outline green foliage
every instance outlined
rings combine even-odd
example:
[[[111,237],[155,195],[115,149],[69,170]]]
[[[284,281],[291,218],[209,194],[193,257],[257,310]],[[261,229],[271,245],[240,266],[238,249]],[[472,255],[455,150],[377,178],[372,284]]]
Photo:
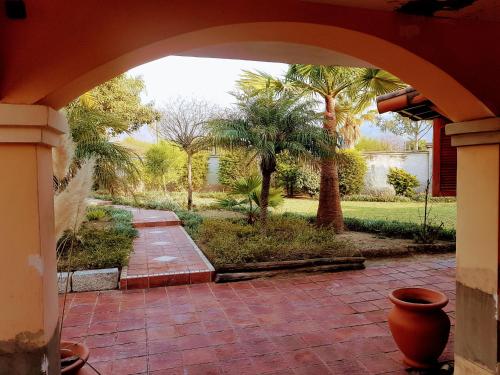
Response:
[[[320,177],[319,173],[310,168],[303,168],[298,175],[296,183],[298,188],[302,192],[312,197],[319,195],[320,185]]]
[[[415,194],[415,188],[419,186],[419,183],[417,177],[400,168],[391,167],[387,175],[387,181],[394,189],[397,195],[405,196],[412,198]]]
[[[396,151],[397,147],[386,140],[366,137],[362,137],[356,142],[355,149],[361,152],[366,151],[364,152],[377,151]]]
[[[218,200],[219,207],[229,209],[237,207],[241,207],[247,216],[247,223],[253,223],[256,221],[261,205],[260,201],[262,185],[262,179],[257,175],[250,175],[252,176],[238,179],[233,185],[229,196]],[[281,189],[271,188],[269,192],[268,203],[269,207],[275,208],[283,203],[282,193]]]
[[[345,201],[374,202],[410,202],[413,200],[408,197],[395,195],[395,193],[389,194],[382,192],[378,194],[361,194],[347,195],[342,197],[342,200]]]
[[[181,210],[174,211],[181,221],[184,227],[190,236],[195,236],[197,232],[199,227],[203,222],[203,218],[198,214],[194,212],[181,209]]]
[[[223,185],[230,187],[234,182],[240,178],[249,176],[258,173],[258,167],[255,160],[249,152],[243,149],[232,149],[223,152],[219,160],[219,171],[218,169],[219,182]]]
[[[161,188],[165,191],[168,189],[175,189],[179,187],[183,169],[185,169],[186,157],[182,151],[171,143],[163,141],[150,147],[149,147],[145,154],[144,161],[145,180],[147,186],[154,189]]]
[[[337,257],[358,255],[350,243],[338,240],[331,229],[319,229],[302,218],[296,217],[271,216],[264,229],[260,224],[250,225],[240,220],[206,219],[201,225],[195,239],[214,266],[218,268],[228,264],[239,264],[264,261],[297,260],[324,257]]]
[[[105,209],[98,207],[90,207],[87,209],[86,216],[87,220],[92,221],[100,220],[104,219],[107,215],[107,211]]]
[[[267,188],[272,174],[276,171],[277,159],[278,155],[286,152],[294,158],[316,156],[331,152],[332,138],[324,131],[316,126],[318,119],[318,115],[315,111],[315,102],[309,99],[302,99],[292,95],[284,95],[278,96],[270,92],[266,92],[249,98],[242,92],[239,97],[239,112],[225,118],[219,119],[212,122],[212,134],[215,140],[224,145],[233,145],[245,147],[253,152],[260,161],[260,168],[263,180],[263,186]],[[263,205],[260,215],[262,221],[266,221],[267,207]],[[263,191],[263,198],[267,195],[268,191]]]
[[[208,172],[208,161],[210,153],[206,151],[201,151],[193,155],[192,160],[192,181],[194,190],[199,189],[205,186]],[[186,157],[180,181],[181,181],[182,186],[186,186],[188,182],[187,179],[187,157]]]
[[[97,212],[103,211],[106,216],[84,223],[76,235],[68,232],[60,239],[57,246],[59,255],[58,264],[58,270],[63,271],[71,271],[78,270],[122,267],[127,264],[129,255],[132,250],[132,244],[133,240],[137,235],[137,231],[132,225],[132,215],[129,211],[108,207],[90,208],[88,212],[91,217]]]
[[[139,180],[139,169],[136,162],[138,156],[129,149],[120,143],[111,141],[111,136],[131,132],[144,123],[150,123],[158,118],[158,112],[152,108],[152,103],[142,104],[140,94],[144,87],[142,80],[121,75],[91,90],[69,104],[65,109],[73,140],[76,146],[74,170],[85,159],[94,157],[96,161],[94,179],[96,189],[106,189],[113,194],[119,191],[126,191],[138,184]]]
[[[339,180],[339,187],[341,196],[352,194],[359,194],[364,185],[364,180],[367,169],[366,161],[358,151],[350,149],[337,151],[337,157]]]
[[[145,89],[145,83],[141,77],[133,77],[122,74],[96,87],[89,92],[93,99],[93,105],[96,110],[107,113],[113,116],[123,123],[128,125],[127,132],[136,130],[141,126],[145,124],[151,124],[155,121],[159,120],[160,116],[159,112],[154,107],[154,102],[144,104],[141,99],[141,94]]]
[[[427,148],[427,141],[424,139],[420,139],[417,144],[417,148],[415,145],[416,144],[415,141],[407,141],[405,145],[406,149],[412,151],[410,150],[416,151],[414,150],[425,151]]]
[[[293,157],[288,153],[284,153],[277,156],[277,169],[276,178],[278,183],[285,188],[287,197],[292,197],[297,193],[305,193],[312,197],[318,194],[320,181],[319,173],[313,170],[310,166],[306,165],[298,159]]]
[[[345,219],[345,225],[349,230],[356,231],[374,233],[390,237],[409,239],[415,239],[421,231],[421,224],[413,223],[394,221],[363,219],[349,217]],[[455,241],[456,233],[454,229],[445,228],[442,226],[431,226],[430,229],[434,231],[437,240]]]
[[[297,159],[291,156],[287,151],[277,156],[277,165],[276,178],[279,184],[283,186],[286,191],[286,195],[289,197],[293,197],[294,194],[298,192],[297,182],[301,169],[300,165]]]

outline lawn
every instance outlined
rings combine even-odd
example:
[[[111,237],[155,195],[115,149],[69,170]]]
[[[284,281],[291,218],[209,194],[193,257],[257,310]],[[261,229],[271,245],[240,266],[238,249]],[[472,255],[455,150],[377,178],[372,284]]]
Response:
[[[420,223],[423,216],[423,202],[362,202],[344,201],[342,205],[344,216],[362,219],[368,219]],[[432,224],[437,225],[443,222],[446,228],[454,229],[456,224],[456,203],[431,203],[430,215]],[[310,199],[289,199],[287,198],[282,206],[278,208],[277,212],[291,212],[309,214],[315,214],[317,209],[318,201]]]

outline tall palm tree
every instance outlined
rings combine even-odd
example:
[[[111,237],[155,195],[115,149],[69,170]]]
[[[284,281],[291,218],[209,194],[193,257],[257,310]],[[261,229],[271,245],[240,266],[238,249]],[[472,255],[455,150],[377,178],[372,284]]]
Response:
[[[404,87],[403,83],[389,73],[379,69],[342,67],[336,66],[294,64],[289,66],[289,70],[283,79],[276,78],[265,73],[245,71],[239,85],[248,91],[259,92],[263,90],[274,90],[278,93],[293,92],[302,95],[310,95],[322,98],[324,106],[323,128],[333,137],[338,140],[337,145],[344,143],[343,137],[350,133],[340,131],[344,125],[352,124],[352,116],[343,116],[342,104],[348,103],[349,111],[351,115],[359,113],[367,109],[377,95],[384,94]],[[341,207],[337,164],[333,153],[328,156],[321,158],[321,176],[319,200],[317,215],[317,226],[332,226],[336,232],[342,232],[344,227],[342,211]]]
[[[315,102],[310,99],[299,99],[295,95],[287,94],[279,97],[268,91],[256,96],[248,96],[243,94],[239,96],[238,111],[230,117],[215,120],[212,124],[212,135],[216,142],[228,145],[245,147],[251,150],[260,161],[260,169],[262,177],[262,186],[260,194],[260,221],[265,224],[267,218],[272,174],[276,171],[277,161],[275,157],[286,150],[292,155],[299,157],[306,157],[310,155],[319,155],[330,147],[330,138],[317,124],[319,117],[315,110]]]

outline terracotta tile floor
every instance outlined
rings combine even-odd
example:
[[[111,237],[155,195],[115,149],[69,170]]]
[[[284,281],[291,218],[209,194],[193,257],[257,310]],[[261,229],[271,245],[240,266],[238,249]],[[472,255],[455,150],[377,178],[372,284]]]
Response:
[[[68,295],[69,306],[63,332],[64,339],[84,340],[91,348],[90,362],[103,374],[300,374],[406,374],[399,354],[390,336],[386,322],[387,310],[391,307],[386,296],[389,291],[398,287],[418,285],[442,290],[449,296],[450,302],[446,309],[453,322],[455,293],[454,269],[455,263],[452,257],[416,257],[410,260],[370,264],[366,270],[327,274],[299,275],[226,284],[209,283],[126,291],[88,292]],[[452,359],[452,337],[442,359]]]
[[[134,250],[130,257],[129,265],[123,269],[120,282],[120,289],[129,289],[200,283],[212,280],[214,269],[185,231],[178,223],[180,222],[175,213],[166,211],[131,209],[127,207],[134,214],[134,223],[139,233],[139,237],[133,241]]]
[[[133,213],[133,225],[136,227],[146,227],[163,226],[180,225],[181,222],[175,213],[170,211],[157,210],[141,209],[134,208],[126,206],[114,206],[121,208],[129,210]]]

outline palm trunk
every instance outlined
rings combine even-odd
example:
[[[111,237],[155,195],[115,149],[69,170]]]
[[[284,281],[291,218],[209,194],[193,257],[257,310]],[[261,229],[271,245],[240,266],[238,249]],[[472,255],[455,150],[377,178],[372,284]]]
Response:
[[[341,233],[344,229],[344,225],[341,205],[337,163],[335,157],[326,157],[321,159],[321,176],[320,183],[319,202],[317,214],[317,226],[332,226],[336,233]],[[329,133],[336,136],[335,98],[328,96],[325,99],[325,118],[323,126]]]
[[[187,203],[189,212],[192,208],[192,195],[193,191],[192,178],[192,154],[188,152],[187,161],[187,170],[188,190],[188,201]]]
[[[265,224],[267,221],[268,212],[269,194],[271,182],[271,177],[272,173],[268,170],[262,170],[262,184],[260,200],[260,220],[262,224]]]

